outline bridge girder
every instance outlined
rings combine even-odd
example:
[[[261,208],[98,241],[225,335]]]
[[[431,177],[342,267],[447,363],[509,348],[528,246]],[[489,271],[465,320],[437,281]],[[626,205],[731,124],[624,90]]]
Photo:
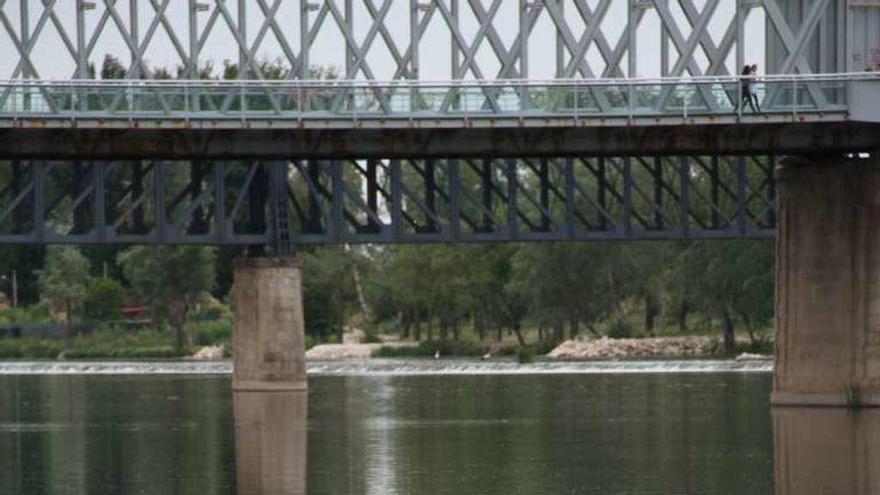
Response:
[[[0,243],[275,245],[280,251],[297,244],[366,243],[480,242],[772,237],[775,228],[773,157],[715,156],[669,157],[630,157],[385,159],[238,161],[161,161],[157,160],[61,161],[16,160],[0,162]]]

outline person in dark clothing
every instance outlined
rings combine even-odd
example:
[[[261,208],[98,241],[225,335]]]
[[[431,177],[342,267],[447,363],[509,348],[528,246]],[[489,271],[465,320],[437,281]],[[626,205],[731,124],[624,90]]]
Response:
[[[753,112],[760,112],[760,108],[758,104],[757,96],[754,91],[752,83],[752,79],[756,73],[757,69],[757,65],[745,65],[741,73],[741,91],[740,100],[736,107],[738,112],[745,101],[748,103]]]

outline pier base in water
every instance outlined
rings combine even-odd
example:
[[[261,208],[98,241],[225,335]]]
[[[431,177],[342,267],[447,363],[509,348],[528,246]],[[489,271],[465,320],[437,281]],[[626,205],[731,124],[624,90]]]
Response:
[[[306,389],[305,348],[301,272],[300,264],[293,258],[243,258],[235,261],[234,308],[235,318],[233,344],[234,369],[233,374],[233,389],[237,391],[293,391]]]

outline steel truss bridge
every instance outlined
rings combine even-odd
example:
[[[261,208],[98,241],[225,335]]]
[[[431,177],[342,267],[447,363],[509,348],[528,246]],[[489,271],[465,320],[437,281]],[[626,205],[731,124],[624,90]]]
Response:
[[[776,228],[773,168],[779,154],[876,153],[880,146],[880,77],[859,65],[873,57],[870,27],[880,16],[872,0],[626,0],[260,0],[172,2],[168,0],[0,1],[0,49],[13,55],[0,65],[0,230],[0,243],[167,244],[271,245],[280,250],[307,243],[476,242],[557,240],[770,237]],[[764,35],[763,76],[748,79],[762,112],[742,106],[744,81],[738,74],[756,32]],[[119,79],[94,79],[109,46],[123,63]],[[171,52],[179,79],[161,80],[150,59]],[[229,61],[226,80],[206,72],[205,63],[218,54]],[[315,65],[338,63],[338,80],[318,80]],[[271,69],[261,56],[271,46],[282,70]]]

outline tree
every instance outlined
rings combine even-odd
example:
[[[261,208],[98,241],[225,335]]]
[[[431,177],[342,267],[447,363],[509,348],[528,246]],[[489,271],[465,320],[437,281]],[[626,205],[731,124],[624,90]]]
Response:
[[[765,241],[727,241],[717,243],[695,242],[681,252],[676,260],[673,277],[677,290],[682,292],[687,300],[693,302],[696,308],[720,320],[726,353],[735,350],[735,318],[740,317],[754,341],[758,340],[754,331],[759,325],[768,323],[772,317],[773,285],[773,244]]]
[[[159,247],[132,247],[119,255],[119,262],[127,279],[137,294],[149,305],[156,322],[167,322],[174,328],[176,349],[181,350],[184,346],[184,336],[188,345],[192,345],[192,335],[184,335],[184,327],[188,311],[196,302],[198,297],[213,288],[216,276],[215,271],[216,253],[214,248],[195,246],[163,246]]]
[[[55,307],[63,307],[65,314],[65,340],[68,347],[72,344],[73,334],[73,314],[86,296],[90,275],[90,267],[88,261],[77,248],[69,246],[52,246],[47,249],[45,266],[42,270],[38,270],[38,284],[43,298]]]
[[[304,300],[307,320],[313,320],[308,323],[311,327],[317,322],[323,322],[322,329],[331,326],[335,328],[340,343],[342,341],[347,308],[356,301],[352,266],[357,262],[354,252],[348,252],[340,246],[329,246],[320,248],[302,257],[303,267]]]
[[[578,336],[580,324],[584,323],[592,333],[597,334],[596,324],[604,317],[617,311],[624,294],[624,285],[616,274],[620,256],[619,249],[610,249],[609,245],[595,244],[556,243],[552,244],[536,244],[523,247],[516,254],[513,261],[514,273],[512,282],[520,287],[518,293],[526,294],[535,309],[533,316],[545,321],[550,321],[556,329],[555,338],[562,339],[562,323],[568,321],[571,339]]]
[[[83,313],[86,318],[96,321],[105,321],[119,318],[120,310],[124,304],[123,289],[120,283],[115,280],[107,278],[94,278],[89,283],[86,296],[83,302]]]

